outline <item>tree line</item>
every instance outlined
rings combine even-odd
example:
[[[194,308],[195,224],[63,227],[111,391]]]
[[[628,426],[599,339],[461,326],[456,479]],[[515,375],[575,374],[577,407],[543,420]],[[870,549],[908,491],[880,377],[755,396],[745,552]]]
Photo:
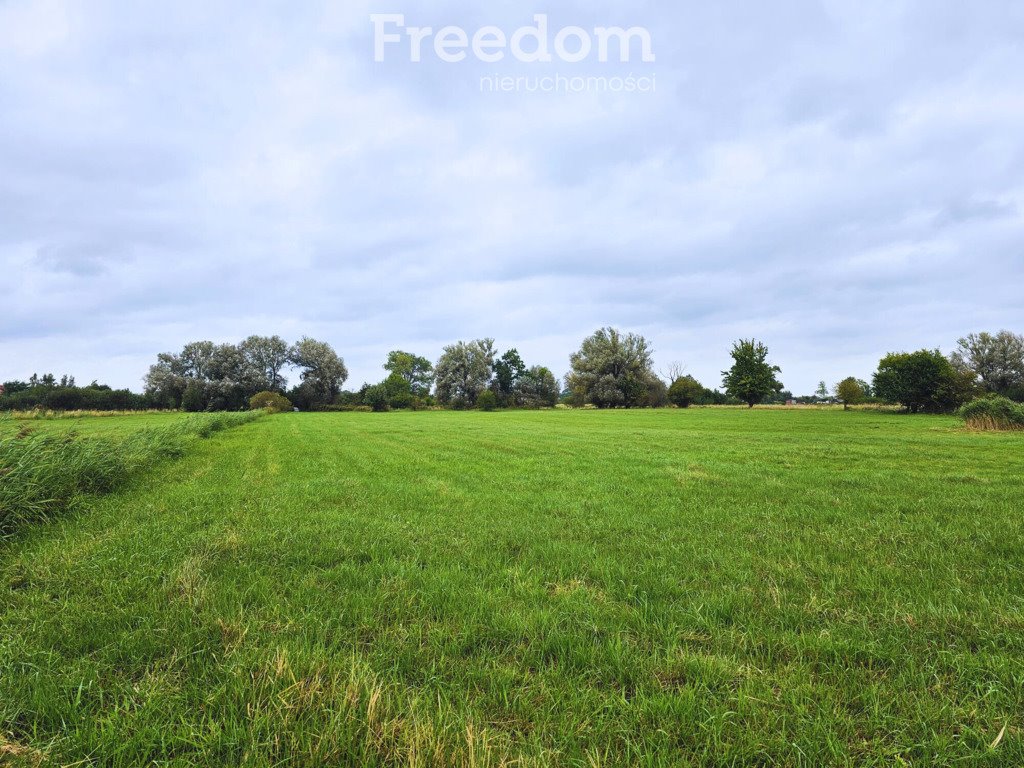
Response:
[[[890,353],[882,358],[869,383],[852,375],[829,388],[824,381],[810,398],[794,398],[781,384],[781,369],[769,360],[769,349],[757,339],[739,339],[730,350],[732,365],[722,373],[721,389],[709,389],[675,364],[664,377],[654,373],[651,344],[643,336],[603,327],[585,339],[570,359],[570,371],[561,382],[547,367],[527,364],[515,348],[500,352],[491,338],[457,342],[445,347],[437,362],[401,349],[390,352],[382,366],[387,375],[378,383],[367,383],[357,390],[342,389],[349,376],[343,359],[329,343],[305,337],[291,345],[278,336],[251,336],[236,344],[188,343],[178,353],[161,353],[144,378],[145,390],[142,395],[97,384],[77,388],[72,377],[34,376],[27,381],[5,382],[0,397],[0,410],[32,408],[117,410],[160,408],[199,411],[237,410],[264,405],[305,410],[368,410],[413,409],[438,406],[457,409],[540,408],[559,404],[605,408],[635,408],[724,404],[754,405],[802,400],[806,402],[836,401],[847,407],[868,401],[899,404],[909,412],[947,413],[980,395],[995,394],[1024,403],[1024,336],[1008,332],[971,334],[958,340],[956,350],[947,357],[938,350]],[[286,373],[298,372],[298,379],[291,388]]]

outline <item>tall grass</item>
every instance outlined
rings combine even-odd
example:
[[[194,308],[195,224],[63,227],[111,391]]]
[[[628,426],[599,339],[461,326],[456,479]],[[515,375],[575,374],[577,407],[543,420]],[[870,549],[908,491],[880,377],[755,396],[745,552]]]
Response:
[[[217,431],[242,424],[259,417],[263,412],[245,412],[195,415],[165,426],[99,436],[83,436],[75,432],[56,433],[38,432],[27,426],[14,435],[0,439],[0,537],[7,537],[27,523],[49,519],[72,508],[86,495],[110,492],[158,461],[183,455],[191,439],[208,437]]]
[[[974,400],[961,408],[958,413],[970,429],[988,431],[1024,430],[1024,404],[1020,404],[1002,396],[989,396]]]
[[[37,407],[29,410],[17,410],[7,411],[3,417],[20,420],[56,420],[104,417],[123,417],[127,415],[149,415],[174,413],[175,411],[164,409],[118,410],[57,410]]]

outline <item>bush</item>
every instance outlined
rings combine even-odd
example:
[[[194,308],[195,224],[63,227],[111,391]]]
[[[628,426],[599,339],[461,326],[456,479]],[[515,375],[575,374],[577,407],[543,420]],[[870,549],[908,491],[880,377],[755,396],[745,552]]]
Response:
[[[703,386],[692,376],[688,375],[675,379],[672,383],[668,391],[668,399],[675,405],[680,408],[687,408],[696,402],[704,394],[705,390]]]
[[[648,379],[647,386],[647,406],[651,408],[663,408],[669,405],[670,399],[668,391],[668,386],[660,379],[653,375]]]
[[[374,412],[382,412],[390,410],[390,397],[387,387],[382,384],[378,384],[366,388],[363,395],[363,401],[364,405],[369,406]]]
[[[258,410],[262,409],[274,413],[280,413],[292,411],[293,407],[292,403],[283,395],[277,392],[264,391],[252,396],[249,401],[249,406],[251,410]]]
[[[974,400],[961,408],[957,413],[970,428],[984,430],[1017,430],[1024,429],[1024,405],[1015,402],[1006,397],[998,396],[989,396]]]
[[[477,398],[477,407],[483,411],[493,411],[497,408],[498,404],[497,396],[492,390],[488,389],[483,391]]]

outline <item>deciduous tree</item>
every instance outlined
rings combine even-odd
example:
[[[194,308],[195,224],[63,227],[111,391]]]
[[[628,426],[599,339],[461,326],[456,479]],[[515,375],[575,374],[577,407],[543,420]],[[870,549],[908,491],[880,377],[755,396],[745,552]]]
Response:
[[[782,391],[783,385],[776,379],[776,374],[781,373],[781,369],[767,361],[768,349],[764,344],[754,339],[735,341],[731,354],[735,362],[730,370],[723,372],[723,385],[727,394],[744,402],[751,408],[764,400],[768,396]]]
[[[548,368],[541,366],[533,366],[520,377],[516,385],[515,400],[517,405],[534,408],[541,407],[554,407],[557,403],[561,393],[559,383],[553,374]]]
[[[435,367],[436,395],[441,404],[465,407],[474,407],[479,396],[488,386],[492,378],[495,352],[493,339],[488,338],[469,342],[460,341],[445,348]]]
[[[987,391],[1024,400],[1024,336],[1004,330],[994,335],[984,332],[977,334],[971,334],[958,340],[958,347],[951,356],[951,361],[958,370],[971,372],[976,376]]]
[[[518,383],[527,370],[525,364],[517,350],[513,348],[507,351],[494,362],[494,388],[501,404],[511,404]]]
[[[925,412],[941,413],[952,411],[970,399],[973,389],[973,373],[956,370],[952,363],[938,350],[921,350],[913,353],[891,353],[882,358],[873,379],[875,394],[885,400],[903,405],[910,413]]]
[[[835,385],[836,396],[843,404],[844,410],[848,410],[849,406],[859,404],[866,398],[866,394],[863,389],[860,382],[855,377],[849,377]]]
[[[285,340],[276,335],[268,337],[253,335],[245,339],[239,346],[241,352],[249,371],[248,376],[259,382],[260,388],[266,391],[279,392],[285,389],[287,382],[282,372],[289,362],[289,347]]]
[[[698,400],[703,394],[705,390],[703,386],[691,375],[675,377],[668,391],[668,399],[675,405],[680,408],[688,408]]]
[[[650,403],[652,382],[657,378],[652,370],[651,349],[649,343],[642,336],[630,333],[624,335],[615,328],[601,328],[582,342],[581,349],[570,357],[572,370],[568,377],[568,385],[578,400],[591,403],[600,408],[619,407],[642,407]]]
[[[329,404],[340,392],[343,384],[348,377],[348,371],[343,360],[328,343],[305,337],[291,347],[288,358],[292,364],[301,370],[302,389],[306,390],[313,405]]]
[[[397,374],[406,380],[413,396],[425,397],[429,394],[433,377],[433,367],[428,359],[400,350],[389,352],[384,368],[393,374]]]

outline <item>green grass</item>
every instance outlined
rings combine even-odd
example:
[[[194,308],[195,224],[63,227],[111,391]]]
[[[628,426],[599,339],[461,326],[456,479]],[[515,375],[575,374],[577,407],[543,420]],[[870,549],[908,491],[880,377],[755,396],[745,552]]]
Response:
[[[953,418],[832,411],[708,410],[643,412],[292,414],[270,417],[215,436],[130,488],[100,499],[90,511],[27,530],[0,554],[0,727],[8,755],[87,765],[613,765],[1018,765],[1024,762],[1024,443],[1020,434],[969,433]]]
[[[174,412],[136,414],[131,412],[116,415],[99,417],[80,415],[74,411],[51,418],[26,418],[15,415],[0,414],[0,437],[26,429],[50,432],[74,430],[83,434],[122,433],[136,429],[160,427],[189,419],[189,414]]]
[[[40,430],[30,423],[23,424],[17,431],[0,433],[0,537],[7,537],[27,524],[50,519],[75,507],[84,497],[110,492],[162,460],[181,457],[194,437],[206,438],[217,432],[258,418],[263,413],[246,412],[195,415],[142,428],[139,421],[104,419],[115,424],[119,429],[97,429],[82,435],[77,429],[52,427]]]

